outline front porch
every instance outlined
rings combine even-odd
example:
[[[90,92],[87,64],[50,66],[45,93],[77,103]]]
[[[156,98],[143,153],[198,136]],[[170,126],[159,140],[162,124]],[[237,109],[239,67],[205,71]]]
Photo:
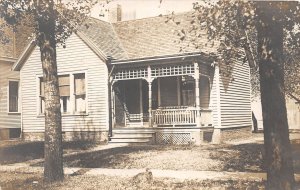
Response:
[[[138,134],[146,130],[156,143],[160,141],[184,142],[182,143],[197,141],[203,141],[203,132],[207,130],[211,132],[213,128],[211,96],[212,79],[214,72],[213,68],[209,65],[202,62],[198,64],[197,59],[181,61],[183,59],[166,63],[126,64],[115,64],[111,72],[110,80],[111,88],[111,122],[112,120],[111,135],[113,139],[120,130],[124,133],[135,131]]]
[[[124,68],[116,68],[112,75],[111,100],[112,124],[113,128],[128,127],[190,127],[195,127],[212,126],[212,111],[210,105],[210,96],[211,82],[209,73],[203,74],[199,73],[199,67],[198,63],[191,63],[189,64],[176,64],[160,66],[151,66],[134,68],[130,67]]]

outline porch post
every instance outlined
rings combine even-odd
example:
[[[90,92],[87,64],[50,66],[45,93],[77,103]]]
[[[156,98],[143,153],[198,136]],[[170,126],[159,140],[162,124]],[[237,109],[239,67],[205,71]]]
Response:
[[[196,115],[196,126],[199,127],[201,126],[200,109],[200,101],[199,84],[199,67],[198,63],[195,62],[194,64],[195,74],[194,72],[195,86],[195,94],[196,110],[197,108]]]
[[[112,81],[110,86],[111,96],[111,110],[112,124],[113,129],[115,126],[115,93],[113,88],[114,82],[115,81]]]
[[[148,80],[147,78],[148,86],[148,101],[149,99],[148,104],[149,104],[148,106],[149,118],[148,123],[149,121],[149,127],[152,127],[152,83],[151,68],[152,67],[148,66]]]
[[[161,88],[160,82],[160,78],[157,78],[158,90],[158,107],[162,106],[161,105],[161,93],[160,88],[161,90],[160,86]]]
[[[109,128],[109,135],[111,138],[112,134],[112,128],[116,127],[115,126],[115,116],[114,109],[115,111],[114,106],[114,96],[113,92],[114,92],[113,88],[114,82],[112,79],[112,78],[111,76],[108,80],[108,97],[109,101],[108,104],[109,112],[108,116]]]
[[[181,89],[180,85],[181,79],[180,81],[180,76],[177,76],[177,102],[178,106],[181,106],[181,90],[180,87]]]
[[[139,96],[140,100],[139,102],[140,106],[140,114],[141,124],[143,127],[143,110],[142,95],[142,82],[143,82],[141,78],[139,81],[139,92],[140,98]]]

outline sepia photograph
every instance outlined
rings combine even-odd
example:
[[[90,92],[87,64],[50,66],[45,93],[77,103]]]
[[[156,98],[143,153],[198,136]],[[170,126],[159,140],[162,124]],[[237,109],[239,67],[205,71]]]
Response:
[[[300,1],[234,0],[0,0],[0,190],[180,190],[300,190]]]

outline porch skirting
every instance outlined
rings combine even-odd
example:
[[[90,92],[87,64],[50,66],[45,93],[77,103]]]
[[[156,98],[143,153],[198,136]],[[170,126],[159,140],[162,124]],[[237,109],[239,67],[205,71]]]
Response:
[[[62,137],[63,135],[63,141],[84,141],[103,142],[108,142],[108,131],[73,131],[71,132],[63,132]],[[24,132],[22,133],[22,137],[24,140],[33,141],[44,141],[44,132]]]

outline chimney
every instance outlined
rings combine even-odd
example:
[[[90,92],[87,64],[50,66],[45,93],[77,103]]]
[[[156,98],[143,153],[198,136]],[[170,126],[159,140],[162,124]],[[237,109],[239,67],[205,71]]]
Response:
[[[118,4],[117,7],[117,22],[120,21],[122,21],[122,10],[121,5]]]
[[[122,8],[120,4],[117,4],[116,7],[114,7],[110,8],[109,15],[109,19],[108,17],[109,22],[114,23],[120,21],[122,21]]]

